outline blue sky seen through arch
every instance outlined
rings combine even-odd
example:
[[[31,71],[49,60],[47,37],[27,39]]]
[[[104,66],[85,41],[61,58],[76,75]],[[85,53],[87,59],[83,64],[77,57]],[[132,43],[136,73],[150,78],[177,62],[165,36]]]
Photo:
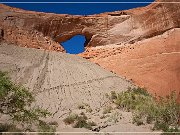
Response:
[[[85,40],[85,36],[81,35],[77,35],[73,37],[69,40],[60,44],[63,46],[67,53],[73,54],[77,54],[83,52],[84,52],[84,45],[86,38]]]

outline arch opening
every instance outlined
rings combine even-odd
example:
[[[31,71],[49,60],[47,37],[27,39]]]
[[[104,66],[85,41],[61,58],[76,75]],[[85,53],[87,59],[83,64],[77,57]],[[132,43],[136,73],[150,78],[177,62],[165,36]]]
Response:
[[[90,41],[87,41],[87,38],[83,35],[76,35],[74,36],[68,40],[60,43],[66,51],[68,53],[73,54],[77,54],[81,53],[85,51],[85,48],[86,44]]]

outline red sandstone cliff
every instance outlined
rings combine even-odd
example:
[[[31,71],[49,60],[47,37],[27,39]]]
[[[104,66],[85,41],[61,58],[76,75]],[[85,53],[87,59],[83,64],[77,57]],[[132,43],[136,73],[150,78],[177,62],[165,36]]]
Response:
[[[49,45],[53,46],[54,44],[61,51],[64,49],[57,46],[57,42],[61,43],[65,41],[78,34],[85,35],[86,39],[86,46],[90,47],[99,46],[110,44],[125,43],[131,43],[160,34],[170,29],[180,26],[180,21],[179,17],[180,11],[180,5],[175,3],[170,4],[168,3],[153,3],[146,7],[123,11],[110,12],[97,15],[85,16],[73,16],[71,15],[43,13],[28,11],[23,10],[9,7],[1,4],[0,7],[0,22],[1,20],[0,28],[3,32],[4,40],[22,45],[22,46],[42,48],[41,47],[48,49]],[[160,2],[167,2],[167,0],[157,0]],[[173,0],[178,2],[180,0]]]

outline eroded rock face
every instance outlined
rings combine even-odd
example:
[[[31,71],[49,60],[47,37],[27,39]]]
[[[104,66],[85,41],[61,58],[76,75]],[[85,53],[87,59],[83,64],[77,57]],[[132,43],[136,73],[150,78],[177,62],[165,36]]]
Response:
[[[99,47],[88,49],[88,52],[81,54],[81,56],[88,59],[93,62],[98,64],[108,70],[118,74],[118,75],[122,75],[131,80],[136,84],[142,87],[148,88],[146,89],[153,94],[157,94],[159,96],[164,96],[168,95],[175,90],[178,96],[178,100],[180,101],[180,63],[179,65],[180,57],[180,28],[177,28],[167,31],[161,35],[160,35],[134,43],[135,44],[129,44],[118,46],[115,44],[108,45],[103,47]]]
[[[153,3],[146,7],[123,11],[112,12],[100,14],[99,15],[83,16],[62,15],[47,13],[41,13],[29,11],[8,7],[4,5],[0,4],[0,20],[1,22],[0,27],[2,27],[4,31],[4,38],[6,41],[28,47],[39,48],[61,51],[63,52],[65,50],[58,44],[69,39],[78,34],[85,35],[86,39],[85,46],[90,47],[101,46],[109,44],[117,44],[133,42],[140,40],[144,38],[151,37],[160,34],[169,29],[174,28],[180,26],[179,14],[180,14],[180,4],[158,3]],[[162,2],[168,2],[165,0],[156,0]]]

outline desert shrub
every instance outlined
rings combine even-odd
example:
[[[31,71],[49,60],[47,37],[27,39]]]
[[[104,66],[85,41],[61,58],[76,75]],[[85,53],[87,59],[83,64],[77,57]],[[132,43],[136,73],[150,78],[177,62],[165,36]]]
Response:
[[[100,119],[104,119],[110,117],[109,113],[108,115],[102,114],[104,115],[100,116]]]
[[[38,127],[38,132],[43,132],[39,134],[47,134],[46,132],[50,132],[52,133],[48,133],[48,135],[53,135],[56,129],[56,127],[54,126],[49,126],[49,124],[43,121],[40,121]],[[43,133],[44,132],[46,133]]]
[[[113,108],[110,106],[108,106],[103,109],[103,114],[111,113],[111,112]]]
[[[177,127],[170,127],[165,131],[167,132],[160,134],[163,135],[179,135],[180,133],[180,129]]]
[[[82,116],[78,116],[80,117],[77,117],[76,122],[73,127],[76,128],[84,128],[82,127],[89,129],[93,128],[91,127],[92,126],[88,124],[87,121],[86,117]]]
[[[143,125],[144,124],[144,120],[143,117],[142,117],[140,112],[136,113],[137,112],[134,112],[133,117],[133,123],[137,125],[138,126]]]
[[[180,105],[176,101],[176,96],[175,92],[172,92],[169,96],[164,98],[162,97],[154,97],[148,93],[145,89],[141,88],[137,87],[139,88],[130,88],[126,91],[116,94],[118,96],[113,101],[118,107],[127,111],[132,111],[133,113],[133,123],[137,123],[135,124],[140,125],[147,123],[153,123],[154,125],[154,130],[172,131],[172,129],[178,129],[179,127],[178,122],[180,114]]]
[[[86,128],[91,130],[92,128],[92,126],[96,126],[96,123],[92,121],[87,121],[86,117],[82,116],[79,116],[74,126],[72,127],[77,128]]]
[[[89,104],[85,103],[81,103],[83,104],[79,104],[77,108],[80,109],[85,109],[87,113],[88,112],[91,113],[93,111]]]
[[[115,91],[111,91],[110,98],[112,100],[117,99],[117,95]]]
[[[176,101],[176,96],[175,92],[172,92],[169,97],[164,98],[160,97],[157,100],[150,103],[145,103],[144,107],[143,105],[140,111],[140,108],[139,110],[141,117],[142,119],[142,117],[146,118],[146,122],[149,123],[154,123],[154,129],[157,130],[161,129],[162,130],[167,132],[168,130],[169,132],[170,127],[176,128],[179,127],[178,124],[178,122],[180,114],[180,106]]]
[[[78,115],[76,114],[70,114],[68,117],[63,120],[64,123],[70,125],[68,124],[73,124],[78,117]]]
[[[142,95],[147,96],[151,96],[145,88],[139,88],[141,87],[134,88],[130,88],[129,86],[128,90],[129,92],[132,91],[133,93]]]
[[[91,112],[93,111],[92,108],[88,107],[86,108],[86,112],[92,113]]]
[[[0,126],[0,133],[3,132],[21,132],[23,131],[15,126],[16,125],[10,124],[6,124],[8,123],[4,124],[1,123]],[[19,133],[19,135],[22,135],[22,133]]]
[[[20,85],[18,85],[12,82],[8,76],[9,75],[5,72],[0,71],[0,114],[2,114],[10,116],[11,120],[13,123],[13,125],[21,125],[22,128],[24,128],[20,130],[24,131],[29,130],[33,130],[32,127],[37,127],[34,129],[38,128],[41,123],[41,119],[51,115],[48,111],[37,106],[35,107],[31,107],[31,105],[35,100],[32,94],[29,90],[24,87]],[[7,132],[7,130],[4,130],[4,132]]]
[[[132,88],[134,89],[128,88],[128,90],[120,93],[118,94],[116,94],[116,99],[113,100],[114,103],[120,108],[122,108],[126,110],[127,111],[134,110],[140,108],[144,105],[144,102],[153,100],[152,96],[148,94],[145,93],[147,93],[145,89],[136,88],[138,89]]]
[[[83,120],[81,116],[77,121],[73,127],[76,128],[84,128],[82,127],[87,128],[89,129],[90,128],[87,124],[86,120],[84,118]]]
[[[70,114],[68,117],[63,120],[66,124],[73,124],[73,127],[76,128],[83,128],[92,129],[92,125],[93,126],[97,125],[95,123],[91,121],[92,122],[87,121],[88,118],[87,117],[83,112],[81,115],[74,114]]]
[[[180,103],[179,105],[176,101],[176,96],[175,92],[172,92],[169,97],[163,98],[161,96],[157,104],[156,105],[155,109],[156,109],[156,112],[154,117],[155,121],[155,124],[154,129],[162,129],[164,131],[169,131],[171,126],[171,129],[175,129],[179,127],[178,124],[178,122],[180,114]],[[151,111],[151,116],[153,112],[155,112],[155,111]]]
[[[110,122],[116,123],[120,121],[118,120],[121,119],[121,114],[117,112],[113,112],[115,113],[111,114],[108,120]]]
[[[58,123],[55,121],[51,121],[53,122],[49,122],[49,125],[53,125],[58,126]]]

